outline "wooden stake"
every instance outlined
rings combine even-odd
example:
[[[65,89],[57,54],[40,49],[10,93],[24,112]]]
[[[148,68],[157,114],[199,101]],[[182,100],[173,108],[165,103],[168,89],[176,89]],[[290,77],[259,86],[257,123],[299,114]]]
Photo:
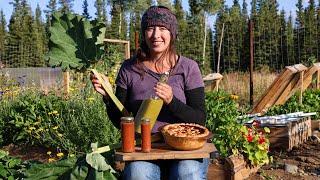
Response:
[[[253,70],[254,56],[254,52],[253,48],[254,44],[254,37],[253,28],[253,24],[252,20],[249,20],[249,25],[250,41],[250,70],[249,68],[250,74],[250,106],[253,106],[253,92],[254,94],[253,89]]]
[[[63,83],[64,95],[67,96],[69,95],[70,89],[69,84],[70,86],[70,75],[69,71],[65,71],[64,73],[63,71]]]
[[[299,103],[302,104],[303,96],[303,89],[304,91],[303,87],[304,73],[304,71],[301,71],[300,74],[300,80],[301,82],[300,87],[302,88],[300,88]]]

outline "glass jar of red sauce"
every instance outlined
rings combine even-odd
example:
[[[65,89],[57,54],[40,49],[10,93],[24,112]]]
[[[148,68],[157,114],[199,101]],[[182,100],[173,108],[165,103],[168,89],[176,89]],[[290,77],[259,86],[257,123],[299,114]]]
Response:
[[[135,150],[135,137],[134,122],[134,118],[132,117],[121,117],[121,130],[122,148],[122,152],[128,153],[136,151]]]
[[[141,145],[141,151],[144,152],[150,152],[151,150],[151,127],[150,120],[146,118],[141,120],[141,136],[142,140]]]

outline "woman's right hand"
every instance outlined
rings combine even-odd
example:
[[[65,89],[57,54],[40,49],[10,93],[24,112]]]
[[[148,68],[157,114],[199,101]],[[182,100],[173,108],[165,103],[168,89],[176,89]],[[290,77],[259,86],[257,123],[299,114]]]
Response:
[[[106,97],[107,95],[107,94],[103,87],[102,86],[102,85],[95,75],[93,73],[92,75],[91,73],[90,78],[95,90],[103,96]]]

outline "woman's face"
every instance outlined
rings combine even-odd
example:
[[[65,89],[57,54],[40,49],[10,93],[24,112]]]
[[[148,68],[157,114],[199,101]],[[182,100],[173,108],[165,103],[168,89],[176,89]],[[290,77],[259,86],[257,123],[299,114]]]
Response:
[[[171,38],[171,34],[169,30],[167,28],[159,26],[151,26],[146,29],[145,34],[146,43],[150,50],[151,56],[158,56],[165,52],[168,47],[169,49]]]

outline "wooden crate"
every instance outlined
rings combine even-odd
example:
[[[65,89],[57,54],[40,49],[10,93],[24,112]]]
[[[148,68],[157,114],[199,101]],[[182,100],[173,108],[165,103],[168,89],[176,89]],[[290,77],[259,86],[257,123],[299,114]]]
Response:
[[[275,149],[283,149],[289,151],[295,146],[298,146],[303,143],[312,135],[311,126],[311,121],[310,117],[304,117],[302,118],[297,118],[297,120],[288,122],[286,124],[282,125],[269,125],[267,126],[270,130],[269,138],[270,142],[270,149],[274,150]]]
[[[215,161],[211,164],[209,166],[207,179],[210,180],[242,180],[247,178],[252,174],[256,173],[259,170],[260,166],[251,166],[247,164],[242,155],[232,155],[224,159],[224,163],[223,164],[219,164],[220,162]]]

